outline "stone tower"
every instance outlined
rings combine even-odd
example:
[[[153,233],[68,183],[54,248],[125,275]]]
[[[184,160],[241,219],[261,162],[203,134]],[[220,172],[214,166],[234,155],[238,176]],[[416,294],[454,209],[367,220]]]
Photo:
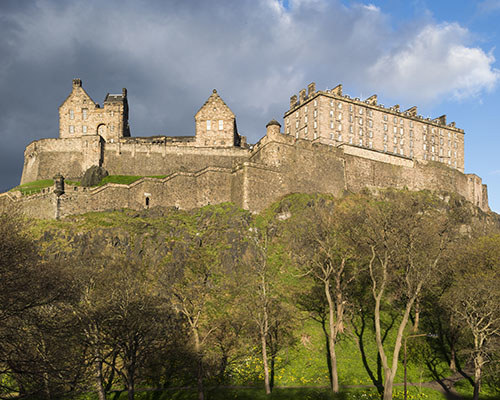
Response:
[[[121,94],[107,94],[102,107],[93,101],[83,88],[81,79],[73,79],[72,90],[69,95],[59,108],[59,138],[74,138],[86,136],[94,136],[99,135],[105,142],[113,142],[113,140],[130,136],[128,121],[128,111],[127,92],[124,88]]]
[[[198,147],[229,147],[240,146],[241,140],[237,130],[235,115],[218,94],[215,88],[212,94],[205,103],[195,115],[196,133],[196,142]]]

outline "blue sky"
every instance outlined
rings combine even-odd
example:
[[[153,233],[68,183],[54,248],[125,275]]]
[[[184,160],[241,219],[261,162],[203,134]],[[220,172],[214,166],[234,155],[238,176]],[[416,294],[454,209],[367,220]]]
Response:
[[[500,213],[500,70],[500,0],[468,1],[417,1],[265,0],[213,0],[209,1],[157,0],[92,0],[80,1],[48,0],[0,0],[0,138],[0,192],[19,183],[25,146],[31,141],[59,134],[57,108],[71,90],[71,78],[81,77],[85,88],[95,101],[101,102],[107,92],[119,92],[126,86],[129,93],[131,131],[133,136],[194,134],[194,115],[215,87],[237,116],[239,130],[254,143],[265,134],[265,125],[272,117],[281,120],[291,96],[314,80],[319,91],[343,83],[345,93],[363,98],[377,92],[380,103],[387,105],[400,104],[403,109],[417,104],[421,115],[435,117],[445,114],[466,132],[465,153],[465,171],[478,174],[489,187],[490,208]]]

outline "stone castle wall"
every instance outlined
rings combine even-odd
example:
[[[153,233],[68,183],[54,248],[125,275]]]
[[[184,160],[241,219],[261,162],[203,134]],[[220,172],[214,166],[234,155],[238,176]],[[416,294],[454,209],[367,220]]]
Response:
[[[0,210],[17,207],[30,216],[41,218],[52,218],[88,212],[127,208],[136,210],[157,206],[173,206],[183,209],[224,202],[232,202],[243,208],[258,212],[288,193],[301,192],[311,193],[315,192],[330,193],[338,196],[347,191],[357,192],[367,188],[407,188],[411,190],[430,190],[456,192],[485,211],[489,210],[485,187],[478,176],[464,174],[441,163],[420,163],[406,158],[357,147],[347,146],[336,147],[316,141],[296,139],[288,135],[272,132],[268,128],[268,133],[252,150],[238,149],[198,149],[169,147],[158,153],[151,148],[149,155],[136,146],[134,156],[122,148],[122,154],[116,157],[115,163],[122,156],[133,166],[133,174],[160,175],[151,165],[163,166],[168,165],[175,171],[164,178],[143,178],[129,185],[111,184],[95,188],[86,188],[67,186],[64,194],[58,198],[51,189],[34,196],[20,196],[19,192],[0,195]],[[106,158],[108,153],[116,153],[118,145],[114,144],[104,152]],[[205,165],[197,171],[193,170],[200,165]],[[121,170],[127,174],[127,169],[123,166]],[[110,156],[109,166],[114,158]],[[218,165],[207,166],[211,162]]]

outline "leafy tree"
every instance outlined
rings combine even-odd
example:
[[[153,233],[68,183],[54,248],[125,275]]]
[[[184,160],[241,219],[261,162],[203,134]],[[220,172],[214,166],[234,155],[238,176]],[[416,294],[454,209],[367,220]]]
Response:
[[[394,379],[397,371],[399,355],[404,335],[412,310],[424,287],[434,279],[444,253],[450,243],[456,237],[458,222],[463,217],[456,213],[453,206],[426,192],[391,191],[381,192],[377,197],[363,195],[353,196],[349,208],[356,213],[358,222],[352,225],[352,237],[361,253],[365,254],[374,305],[373,312],[376,342],[384,373],[384,400],[392,399]],[[394,307],[402,311],[394,343],[383,343],[382,307]],[[388,356],[387,348],[392,348],[392,362]]]
[[[319,197],[311,202],[304,210],[300,217],[295,219],[290,242],[292,246],[292,254],[300,268],[303,276],[313,278],[313,287],[322,286],[322,291],[315,291],[310,293],[318,295],[324,300],[315,301],[316,307],[323,302],[328,315],[328,342],[330,377],[333,392],[339,392],[336,348],[335,346],[338,335],[344,333],[345,318],[349,287],[358,274],[357,264],[353,263],[354,257],[353,249],[347,241],[349,226],[351,219],[350,211],[346,209],[343,200],[335,204],[331,198]]]
[[[473,400],[478,400],[480,392],[484,369],[487,363],[494,358],[499,349],[498,344],[500,337],[500,235],[479,238],[474,241],[459,255],[453,282],[442,298],[442,302],[455,318],[451,320],[452,326],[467,335],[470,339],[467,347],[470,351],[474,367],[474,376],[473,380],[474,388]]]

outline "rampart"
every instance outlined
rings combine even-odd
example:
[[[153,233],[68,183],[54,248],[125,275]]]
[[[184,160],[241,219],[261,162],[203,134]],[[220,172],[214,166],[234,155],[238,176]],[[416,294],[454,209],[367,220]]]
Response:
[[[345,145],[337,147],[317,141],[297,139],[268,127],[268,134],[250,150],[234,151],[228,148],[222,151],[205,149],[205,154],[199,149],[181,149],[168,148],[164,153],[151,149],[148,157],[145,147],[135,147],[135,157],[149,158],[154,161],[158,157],[158,165],[172,157],[178,157],[179,165],[170,167],[178,170],[163,178],[142,178],[130,185],[110,184],[94,188],[88,188],[66,185],[65,193],[58,196],[52,188],[31,196],[21,196],[19,192],[11,192],[0,195],[0,209],[20,208],[25,214],[39,218],[56,218],[89,212],[128,208],[138,210],[155,206],[171,206],[186,209],[224,202],[230,202],[256,213],[288,193],[301,192],[311,193],[318,192],[340,195],[346,191],[357,192],[367,188],[407,188],[411,190],[424,190],[456,192],[485,211],[489,210],[486,194],[486,188],[475,174],[467,175],[438,163],[421,163],[407,158],[358,147]],[[199,156],[201,160],[193,161],[192,170],[181,171],[181,160],[194,160]],[[154,174],[158,171],[147,166],[138,166],[134,171]],[[219,166],[205,166],[196,171],[195,167],[211,161]],[[108,151],[117,152],[118,144],[114,144]],[[122,149],[122,155],[128,152]],[[129,160],[134,160],[130,153]]]

